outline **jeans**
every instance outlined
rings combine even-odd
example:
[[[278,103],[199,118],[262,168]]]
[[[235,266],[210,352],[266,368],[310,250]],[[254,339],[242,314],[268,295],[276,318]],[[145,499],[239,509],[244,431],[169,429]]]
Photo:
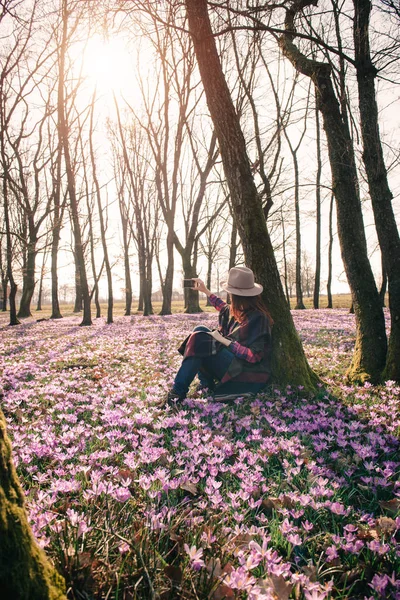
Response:
[[[182,363],[175,378],[173,388],[175,392],[181,396],[185,396],[193,379],[198,375],[201,386],[206,388],[213,389],[214,385],[214,378],[220,381],[224,376],[228,369],[235,355],[226,348],[222,348],[217,354],[205,357],[199,357],[193,356],[185,358]],[[210,329],[204,326],[197,326],[193,332],[204,331],[210,331]]]

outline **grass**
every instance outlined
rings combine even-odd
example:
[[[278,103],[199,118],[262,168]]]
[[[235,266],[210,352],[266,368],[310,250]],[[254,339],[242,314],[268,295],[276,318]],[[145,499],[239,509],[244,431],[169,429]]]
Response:
[[[332,296],[333,309],[351,309],[351,294],[337,294]],[[51,304],[44,304],[41,311],[32,310],[32,319],[50,318],[51,313]],[[69,303],[60,304],[60,309],[63,316],[68,317],[76,316],[78,314],[73,312],[73,304]],[[114,304],[114,316],[124,316],[125,306],[123,301],[116,301]],[[172,314],[184,313],[184,305],[183,301],[172,301]],[[200,301],[200,307],[205,312],[214,312],[213,307],[207,306],[203,297]],[[303,299],[306,309],[313,309],[313,301],[312,297],[305,297]],[[154,314],[160,314],[162,303],[156,300],[153,304]],[[107,301],[100,302],[102,316],[106,316],[107,312]],[[327,296],[320,296],[320,309],[326,308],[327,300]],[[137,300],[132,305],[132,314],[138,315],[143,313],[137,311]],[[291,308],[294,309],[296,302],[296,298],[291,298]],[[92,318],[95,314],[95,307],[92,303]]]

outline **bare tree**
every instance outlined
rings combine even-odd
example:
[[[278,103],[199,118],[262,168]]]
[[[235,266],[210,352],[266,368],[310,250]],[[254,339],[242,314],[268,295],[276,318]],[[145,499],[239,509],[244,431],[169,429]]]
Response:
[[[387,347],[384,318],[377,289],[368,257],[362,212],[357,181],[357,172],[352,149],[352,141],[346,122],[343,118],[331,78],[331,66],[327,63],[317,61],[306,56],[294,43],[296,32],[295,18],[310,2],[306,0],[300,2],[294,1],[286,10],[285,26],[286,32],[279,38],[284,55],[290,60],[297,71],[311,78],[317,90],[318,106],[323,118],[333,178],[333,187],[337,204],[338,230],[343,259],[354,302],[357,336],[356,345],[348,375],[353,379],[378,381],[385,363]]]
[[[363,160],[366,172],[378,238],[385,272],[388,280],[389,304],[391,319],[391,329],[385,367],[382,374],[383,380],[400,380],[400,238],[392,203],[393,196],[389,185],[379,128],[378,109],[376,98],[375,81],[378,71],[372,60],[370,46],[369,24],[372,5],[371,0],[353,0],[354,11],[353,32],[361,129],[363,144]],[[397,45],[397,52],[396,59],[400,60],[399,45]],[[392,56],[389,61],[393,60]]]
[[[102,205],[101,189],[97,173],[96,161],[93,140],[94,125],[93,124],[93,118],[96,99],[96,90],[93,95],[90,116],[89,141],[91,166],[97,204],[100,226],[101,238],[107,279],[108,291],[108,299],[107,322],[110,325],[113,321],[113,293],[111,268],[107,246],[106,229],[104,214],[104,209]]]
[[[76,185],[70,148],[69,131],[69,126],[66,105],[65,80],[65,63],[69,37],[71,33],[69,26],[70,8],[68,5],[68,0],[62,0],[60,26],[62,31],[59,53],[59,67],[58,100],[57,108],[58,112],[58,130],[63,150],[67,182],[67,188],[73,224],[73,229],[75,240],[75,246],[76,258],[79,270],[80,283],[82,287],[83,307],[83,317],[81,325],[87,326],[92,324],[91,315],[90,298],[86,270],[78,206],[78,200],[76,192]],[[77,25],[77,20],[71,27],[72,32]]]
[[[204,87],[211,116],[213,120],[218,140],[226,178],[230,191],[235,220],[241,237],[246,262],[254,271],[257,278],[265,287],[265,298],[275,321],[273,345],[277,350],[273,366],[274,376],[279,382],[289,381],[303,385],[309,389],[315,386],[316,378],[308,365],[300,342],[295,330],[290,312],[282,287],[272,246],[266,226],[261,204],[253,178],[247,154],[245,141],[226,81],[221,66],[209,18],[206,0],[185,0],[189,26]]]

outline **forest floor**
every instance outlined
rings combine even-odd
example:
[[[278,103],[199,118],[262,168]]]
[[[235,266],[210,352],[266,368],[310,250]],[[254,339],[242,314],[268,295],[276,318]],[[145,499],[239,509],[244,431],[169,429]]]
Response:
[[[350,294],[334,294],[332,297],[333,308],[344,309],[350,309],[352,303]],[[51,314],[51,304],[44,304],[41,311],[33,310],[33,319],[49,318]],[[74,305],[70,303],[61,303],[61,311],[64,316],[73,316],[77,314],[73,312]],[[119,300],[114,303],[114,316],[124,316],[125,306],[123,301]],[[172,301],[172,313],[184,313],[184,305],[183,301]],[[211,306],[206,306],[204,298],[200,298],[200,306],[203,311],[208,312],[214,312],[215,309]],[[313,309],[313,298],[305,296],[303,299],[306,309]],[[325,309],[327,305],[327,295],[321,295],[319,300],[321,309]],[[158,314],[161,310],[162,303],[154,300],[153,305],[154,314]],[[101,310],[103,317],[107,312],[107,304],[105,300],[100,300]],[[137,310],[137,299],[132,304],[132,314],[141,314]],[[294,309],[296,304],[296,298],[290,298],[291,308]],[[93,317],[95,314],[94,305],[92,305],[92,309]]]
[[[311,600],[400,598],[400,388],[390,381],[381,386],[345,384],[345,374],[354,344],[354,318],[346,309],[292,311],[310,363],[325,382],[316,395],[307,395],[300,389],[271,386],[254,400],[237,399],[232,405],[215,403],[212,398],[191,396],[177,409],[160,407],[181,360],[175,348],[197,323],[215,326],[216,314],[118,317],[108,327],[102,317],[91,327],[79,328],[80,316],[70,316],[58,321],[36,322],[37,315],[10,329],[6,315],[0,315],[1,406],[7,419],[14,460],[25,491],[33,532],[67,581],[69,598],[76,600],[187,599]]]

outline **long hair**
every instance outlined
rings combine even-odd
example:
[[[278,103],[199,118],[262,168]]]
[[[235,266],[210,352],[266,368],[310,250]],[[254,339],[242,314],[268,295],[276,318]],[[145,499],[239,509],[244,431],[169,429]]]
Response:
[[[242,296],[231,294],[230,314],[234,317],[234,319],[240,323],[245,319],[247,313],[256,310],[264,314],[268,319],[271,328],[274,322],[267,308],[260,295],[254,296]]]

